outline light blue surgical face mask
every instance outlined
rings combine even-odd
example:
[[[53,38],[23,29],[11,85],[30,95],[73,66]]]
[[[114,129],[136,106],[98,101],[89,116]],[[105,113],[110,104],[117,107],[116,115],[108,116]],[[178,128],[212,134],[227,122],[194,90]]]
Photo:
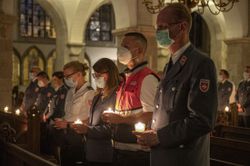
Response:
[[[159,45],[163,47],[167,48],[172,44],[174,43],[174,40],[170,38],[169,34],[169,30],[167,29],[163,29],[165,30],[157,30],[156,33],[156,38]]]

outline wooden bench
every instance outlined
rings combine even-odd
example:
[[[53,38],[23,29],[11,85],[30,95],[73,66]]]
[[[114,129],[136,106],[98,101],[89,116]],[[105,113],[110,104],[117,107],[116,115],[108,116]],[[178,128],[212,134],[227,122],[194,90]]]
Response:
[[[218,137],[227,138],[238,140],[250,142],[250,128],[237,127],[231,126],[217,126],[215,129],[216,132],[215,132],[214,136]]]
[[[225,161],[226,162],[230,162],[234,164],[244,165],[246,166],[250,165],[250,144],[249,142],[231,139],[226,138],[214,137],[212,135],[210,146],[211,146],[210,151],[210,156],[212,159]]]

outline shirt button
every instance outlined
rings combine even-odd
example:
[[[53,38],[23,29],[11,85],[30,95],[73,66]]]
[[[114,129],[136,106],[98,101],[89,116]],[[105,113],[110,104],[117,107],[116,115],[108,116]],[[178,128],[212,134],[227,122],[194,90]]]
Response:
[[[161,88],[159,92],[162,93],[162,89]]]
[[[179,145],[179,148],[184,148],[184,145]]]
[[[157,121],[154,119],[153,118],[152,123],[155,123]]]
[[[173,86],[171,90],[174,91],[175,91],[176,88],[174,87]]]
[[[156,107],[157,110],[159,107],[158,103],[155,107]]]

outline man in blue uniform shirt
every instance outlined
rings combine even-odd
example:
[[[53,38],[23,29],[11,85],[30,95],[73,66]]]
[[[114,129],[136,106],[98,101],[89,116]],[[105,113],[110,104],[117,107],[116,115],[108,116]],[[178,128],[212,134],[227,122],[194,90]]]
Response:
[[[164,47],[169,49],[171,56],[170,62],[165,68],[164,75],[159,85],[155,100],[155,109],[152,122],[152,129],[141,133],[136,133],[138,142],[142,145],[151,147],[151,166],[209,166],[210,131],[213,129],[217,110],[217,89],[216,70],[213,61],[206,55],[198,51],[189,41],[189,32],[191,28],[191,16],[189,10],[183,5],[179,3],[172,3],[161,10],[157,18],[157,27],[156,36],[158,43]]]

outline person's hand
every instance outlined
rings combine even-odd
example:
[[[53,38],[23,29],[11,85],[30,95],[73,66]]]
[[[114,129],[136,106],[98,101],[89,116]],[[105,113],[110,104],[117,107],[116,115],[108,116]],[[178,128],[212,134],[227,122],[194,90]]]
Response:
[[[67,123],[67,121],[60,118],[55,118],[54,125],[55,128],[58,129],[63,129],[67,128],[68,121]]]
[[[238,108],[238,112],[244,112],[244,111],[241,105],[239,104],[237,104]]]
[[[147,130],[143,132],[139,132],[133,131],[134,132],[132,133],[136,135],[138,144],[143,145],[141,146],[151,147],[156,145],[160,143],[158,139],[157,132],[154,130]]]
[[[76,133],[81,134],[86,134],[88,130],[88,126],[85,124],[76,124],[72,123],[71,126],[71,127]]]
[[[103,113],[102,118],[104,122],[109,123],[115,124],[119,124],[123,122],[124,118],[122,115],[115,113]]]

